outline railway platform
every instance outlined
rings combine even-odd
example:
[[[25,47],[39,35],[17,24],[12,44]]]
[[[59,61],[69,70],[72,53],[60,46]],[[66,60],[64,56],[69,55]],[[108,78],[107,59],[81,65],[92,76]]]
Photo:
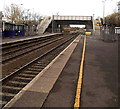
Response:
[[[39,107],[43,108],[50,107],[48,108],[59,107],[74,107],[76,96],[79,75],[81,75],[81,64],[83,52],[83,43],[85,47],[85,51],[84,60],[82,74],[82,80],[81,84],[82,86],[79,96],[78,94],[78,98],[80,98],[79,105],[81,107],[118,107],[118,42],[106,42],[102,41],[99,37],[92,37],[86,36],[86,42],[84,36],[79,36],[62,52],[46,67],[26,86],[23,89],[20,93],[16,95],[14,99],[13,99],[5,106],[8,107]]]
[[[49,33],[45,34],[42,34],[38,36],[23,36],[19,37],[21,36],[12,38],[11,37],[7,37],[2,39],[2,44],[14,43],[15,42],[21,41],[28,40],[36,38],[45,37],[55,35],[60,34],[62,33],[54,33],[48,34]],[[1,46],[1,42],[0,44]]]

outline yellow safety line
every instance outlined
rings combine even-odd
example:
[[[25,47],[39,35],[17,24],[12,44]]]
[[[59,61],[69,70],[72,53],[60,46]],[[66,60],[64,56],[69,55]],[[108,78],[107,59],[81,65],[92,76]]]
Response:
[[[86,35],[84,38],[84,43],[82,55],[82,58],[80,66],[79,76],[78,81],[76,93],[75,101],[74,105],[74,109],[76,109],[80,107],[80,99],[81,93],[82,83],[83,71],[83,67],[85,56],[86,40]]]

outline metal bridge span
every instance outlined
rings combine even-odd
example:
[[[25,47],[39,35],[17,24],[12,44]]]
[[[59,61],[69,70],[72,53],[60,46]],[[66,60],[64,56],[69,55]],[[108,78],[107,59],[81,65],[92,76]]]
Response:
[[[66,20],[73,21],[71,20],[76,21],[77,20],[88,21],[92,20],[92,16],[60,16],[56,15],[58,16],[53,16],[53,19],[56,20],[62,20],[60,21],[65,20]]]
[[[58,30],[60,30],[61,25],[68,25],[73,24],[82,25],[86,25],[86,29],[87,31],[91,31],[92,33],[93,29],[93,17],[91,16],[64,16],[54,15],[51,17],[49,16],[44,18],[42,22],[40,24],[38,28],[39,33],[44,33],[46,29],[51,28],[52,30],[52,32],[58,32]]]

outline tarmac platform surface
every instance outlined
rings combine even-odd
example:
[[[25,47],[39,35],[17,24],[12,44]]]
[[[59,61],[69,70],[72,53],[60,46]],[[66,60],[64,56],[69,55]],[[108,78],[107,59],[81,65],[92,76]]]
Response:
[[[79,74],[79,69],[80,65],[83,46],[83,42],[84,36],[80,36],[73,41],[74,42],[56,58],[32,81],[6,106],[10,107],[42,107],[42,108],[49,107],[67,107],[73,107],[75,102],[75,99],[77,83]],[[118,41],[114,42],[109,42],[103,41],[98,37],[91,37],[87,36],[86,48],[83,75],[82,92],[80,96],[81,100],[80,101],[81,107],[118,107]]]
[[[81,107],[118,107],[118,41],[103,41],[98,37],[94,37],[92,38],[87,38],[86,53],[85,57],[84,70],[83,83],[82,88],[81,103]]]

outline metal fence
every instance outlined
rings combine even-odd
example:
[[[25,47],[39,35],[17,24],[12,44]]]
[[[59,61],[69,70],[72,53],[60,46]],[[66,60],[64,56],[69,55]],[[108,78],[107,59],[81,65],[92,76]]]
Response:
[[[117,40],[117,34],[115,32],[115,26],[113,25],[103,25],[105,26],[101,26],[100,31],[100,35],[102,40],[107,41],[113,41]]]

